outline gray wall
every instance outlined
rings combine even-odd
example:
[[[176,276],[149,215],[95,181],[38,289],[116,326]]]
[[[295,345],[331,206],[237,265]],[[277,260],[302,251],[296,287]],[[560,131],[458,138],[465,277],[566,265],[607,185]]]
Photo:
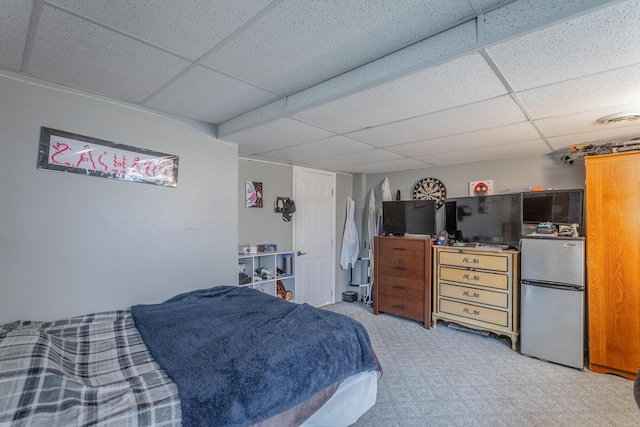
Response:
[[[237,146],[220,142],[211,137],[211,128],[195,122],[182,122],[94,96],[72,92],[65,88],[6,73],[0,75],[0,145],[3,154],[0,177],[0,323],[19,319],[47,320],[99,311],[123,308],[136,303],[156,303],[180,292],[237,281],[237,185],[238,177]],[[176,155],[180,158],[178,188],[173,188],[37,169],[36,164],[41,126]]]
[[[448,197],[457,197],[468,196],[468,189],[469,181],[494,180],[494,194],[507,193],[512,188],[525,186],[561,189],[584,188],[585,176],[584,166],[578,163],[571,165],[565,164],[559,159],[561,155],[542,155],[505,160],[481,162],[462,165],[439,167],[366,175],[366,196],[373,187],[376,198],[377,206],[381,208],[381,186],[385,177],[389,178],[392,195],[395,198],[396,191],[400,190],[402,200],[412,200],[412,190],[416,182],[427,177],[437,178],[445,185]],[[437,230],[443,229],[444,215],[441,208],[437,214]]]
[[[280,164],[244,159],[240,158],[238,162],[238,219],[239,223],[238,238],[238,244],[249,243],[253,245],[264,243],[277,243],[279,251],[292,250],[292,222],[287,222],[282,219],[282,214],[274,213],[273,206],[276,197],[292,197],[293,189],[293,177],[292,166]],[[245,181],[255,181],[263,183],[263,208],[245,208]]]

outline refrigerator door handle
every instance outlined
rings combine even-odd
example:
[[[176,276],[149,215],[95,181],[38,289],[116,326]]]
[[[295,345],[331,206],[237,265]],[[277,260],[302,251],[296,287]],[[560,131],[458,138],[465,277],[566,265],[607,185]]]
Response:
[[[554,289],[558,289],[572,291],[584,291],[584,286],[575,285],[567,284],[560,284],[541,282],[522,280],[521,284],[525,285],[541,287],[549,288]]]

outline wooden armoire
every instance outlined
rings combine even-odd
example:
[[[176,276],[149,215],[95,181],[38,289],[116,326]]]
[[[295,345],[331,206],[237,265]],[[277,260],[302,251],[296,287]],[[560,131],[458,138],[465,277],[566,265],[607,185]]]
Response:
[[[589,369],[595,372],[616,374],[631,379],[636,377],[640,364],[640,152],[624,153],[589,157],[585,158],[586,174],[586,208],[588,300]]]

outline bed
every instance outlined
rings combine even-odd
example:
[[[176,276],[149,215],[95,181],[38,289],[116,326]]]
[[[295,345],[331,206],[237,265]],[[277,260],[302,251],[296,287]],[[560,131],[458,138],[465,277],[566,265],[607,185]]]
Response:
[[[18,321],[0,326],[0,425],[201,426],[329,426],[348,425],[354,422],[375,403],[378,379],[382,371],[371,345],[367,332],[359,322],[340,314],[282,300],[245,287],[220,286],[177,295],[161,304],[137,305],[127,309],[80,316],[52,322]]]

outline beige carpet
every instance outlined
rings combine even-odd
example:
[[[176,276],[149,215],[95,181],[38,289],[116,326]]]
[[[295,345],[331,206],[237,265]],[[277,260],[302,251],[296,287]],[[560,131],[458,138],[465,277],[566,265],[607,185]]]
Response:
[[[370,308],[359,302],[342,302],[323,308],[358,319],[367,329],[384,371],[379,383],[377,404],[359,419],[355,426],[396,426],[400,427],[421,426],[563,426],[598,426],[640,426],[640,413],[633,396],[633,381],[613,375],[596,374],[587,370],[582,371],[524,356],[512,350],[508,341],[448,328],[445,323],[439,322],[436,329],[425,330],[420,323],[386,314],[374,316]]]

